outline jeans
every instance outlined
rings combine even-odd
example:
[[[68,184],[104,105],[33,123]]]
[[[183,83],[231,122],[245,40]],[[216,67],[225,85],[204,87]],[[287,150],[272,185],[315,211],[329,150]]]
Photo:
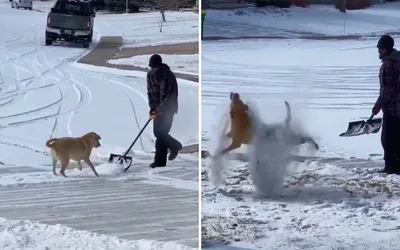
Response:
[[[381,135],[381,140],[382,146],[384,150],[385,170],[391,173],[400,173],[400,117],[397,117],[384,113],[383,118],[382,130]]]
[[[154,163],[158,166],[166,166],[167,160],[168,148],[172,152],[180,150],[182,147],[181,143],[171,136],[169,133],[171,129],[173,121],[174,113],[170,112],[171,113],[164,113],[157,116],[153,121],[153,133],[156,138],[155,147],[155,154]]]

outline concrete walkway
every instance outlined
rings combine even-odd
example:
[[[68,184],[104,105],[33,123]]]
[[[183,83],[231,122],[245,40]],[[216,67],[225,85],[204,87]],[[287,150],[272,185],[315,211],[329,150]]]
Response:
[[[157,53],[162,54],[198,54],[199,52],[198,43],[186,43],[165,45],[153,46],[130,48],[121,48],[123,45],[123,38],[119,36],[107,36],[101,38],[96,48],[95,48],[85,56],[81,58],[78,62],[92,65],[126,70],[130,70],[147,72],[150,69],[128,65],[116,65],[107,63],[108,60],[113,59],[127,58],[139,55],[145,55]],[[176,77],[179,78],[191,81],[198,82],[198,76],[180,73],[175,73]]]

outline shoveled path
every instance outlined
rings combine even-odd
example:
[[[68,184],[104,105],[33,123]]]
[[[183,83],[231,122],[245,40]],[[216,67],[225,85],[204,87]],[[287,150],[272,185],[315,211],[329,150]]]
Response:
[[[114,59],[127,58],[139,55],[145,55],[157,53],[162,54],[199,54],[198,42],[153,46],[130,48],[121,48],[123,45],[123,38],[119,36],[106,36],[101,38],[96,48],[80,59],[78,62],[92,65],[126,70],[130,70],[147,72],[150,69],[128,65],[117,65],[108,63],[107,60]],[[181,73],[175,73],[177,78],[198,82],[198,76]]]
[[[147,183],[145,178],[134,175],[136,170],[132,167],[132,179],[121,181],[112,180],[104,176],[89,178],[69,177],[70,180],[50,183],[24,184],[11,186],[0,186],[0,216],[9,219],[38,221],[47,224],[62,224],[80,230],[85,230],[103,234],[111,235],[130,240],[138,240],[143,239],[163,241],[175,241],[193,247],[198,247],[199,204],[197,191],[175,188],[166,184],[162,185]],[[198,182],[198,169],[194,162],[185,162],[185,160],[180,160],[172,163],[170,168],[166,168],[163,173],[152,174],[173,180],[192,182]],[[15,174],[19,176],[28,175],[32,177],[45,175],[49,173],[50,169],[42,169],[20,166],[22,167],[0,167],[0,177],[6,177]],[[175,167],[175,171],[170,169]]]

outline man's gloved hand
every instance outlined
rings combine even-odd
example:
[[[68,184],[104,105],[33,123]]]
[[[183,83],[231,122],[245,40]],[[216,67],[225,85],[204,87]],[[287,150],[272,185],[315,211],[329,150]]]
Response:
[[[158,109],[152,109],[149,111],[149,115],[152,116],[157,116],[159,113]]]
[[[372,113],[374,116],[378,114],[379,113],[381,109],[381,105],[377,103],[376,103],[372,109]]]

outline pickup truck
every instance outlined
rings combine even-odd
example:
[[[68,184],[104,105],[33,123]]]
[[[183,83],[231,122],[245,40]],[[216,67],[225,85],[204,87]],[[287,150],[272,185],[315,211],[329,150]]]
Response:
[[[64,40],[70,42],[82,42],[84,48],[88,48],[90,43],[92,42],[94,21],[95,14],[94,9],[91,3],[83,1],[65,0],[58,0],[51,9],[47,17],[47,22],[45,38],[45,43],[48,47],[58,40]]]

